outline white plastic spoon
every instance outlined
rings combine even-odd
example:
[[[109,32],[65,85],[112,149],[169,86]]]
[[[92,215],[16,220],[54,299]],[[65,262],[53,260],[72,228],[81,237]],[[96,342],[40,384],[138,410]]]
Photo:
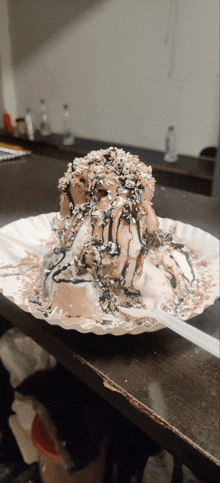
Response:
[[[152,317],[156,319],[156,320],[193,343],[215,356],[220,358],[220,342],[217,338],[213,337],[181,320],[177,317],[170,314],[162,309],[158,303],[155,308],[151,310],[147,309],[139,309],[131,308],[119,307],[120,311],[124,313],[138,318],[147,317]]]

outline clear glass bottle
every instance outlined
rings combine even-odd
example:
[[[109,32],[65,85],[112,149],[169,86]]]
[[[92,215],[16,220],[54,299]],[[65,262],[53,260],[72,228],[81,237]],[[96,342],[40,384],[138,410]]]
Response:
[[[63,145],[69,146],[74,144],[74,135],[72,131],[70,116],[70,112],[69,107],[67,104],[64,104],[63,107],[63,117],[62,136],[62,141]]]
[[[174,128],[174,126],[169,126],[168,129],[165,140],[165,148],[164,161],[171,163],[175,162],[178,160],[177,145],[176,134]]]
[[[26,124],[27,134],[29,140],[34,141],[34,130],[32,117],[31,113],[31,109],[29,108],[27,108],[26,111],[25,120]]]
[[[48,119],[46,104],[45,100],[41,98],[40,103],[40,134],[43,136],[49,135],[51,132],[50,125]]]

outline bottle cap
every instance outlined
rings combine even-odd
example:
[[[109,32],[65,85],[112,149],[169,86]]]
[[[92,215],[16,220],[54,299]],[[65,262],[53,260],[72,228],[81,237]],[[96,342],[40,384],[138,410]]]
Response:
[[[36,415],[33,421],[32,428],[32,439],[37,449],[42,453],[49,458],[54,461],[60,461],[60,456],[57,454],[56,449],[54,443],[50,436],[47,432],[43,424],[38,415]]]
[[[169,131],[173,131],[174,130],[174,126],[169,126],[168,130],[169,128]]]

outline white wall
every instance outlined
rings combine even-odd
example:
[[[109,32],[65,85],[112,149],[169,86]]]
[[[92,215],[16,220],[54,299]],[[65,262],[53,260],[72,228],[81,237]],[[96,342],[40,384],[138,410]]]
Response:
[[[4,104],[3,98],[2,85],[2,79],[1,62],[1,57],[0,59],[0,130],[3,126],[3,120]]]
[[[5,109],[7,109],[11,115],[14,122],[17,116],[16,105],[15,93],[14,80],[14,75],[12,62],[11,43],[11,39],[9,27],[9,19],[8,4],[7,0],[0,0],[0,19],[1,23],[0,32],[0,126],[3,127],[3,119],[2,117]]]
[[[218,145],[218,82],[219,60],[218,44],[219,4],[218,0],[39,0],[8,0],[17,112],[22,116],[27,106],[31,107],[37,118],[39,99],[44,96],[48,105],[53,131],[60,131],[62,103],[68,102],[71,108],[75,133],[79,136],[117,143],[121,143],[163,150],[165,132],[169,123],[176,126],[178,137],[178,149],[180,153],[198,155],[202,148],[209,145]]]

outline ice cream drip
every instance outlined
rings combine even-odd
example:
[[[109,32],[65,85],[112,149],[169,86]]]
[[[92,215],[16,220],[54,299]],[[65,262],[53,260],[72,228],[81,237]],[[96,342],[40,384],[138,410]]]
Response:
[[[55,222],[59,238],[59,245],[49,251],[43,260],[41,276],[44,300],[48,300],[48,307],[52,308],[54,300],[59,298],[59,291],[63,293],[68,284],[78,289],[87,287],[87,295],[93,299],[95,312],[100,316],[104,314],[112,314],[117,317],[122,317],[119,311],[120,306],[128,306],[142,307],[145,296],[159,293],[164,295],[166,299],[180,305],[195,277],[194,270],[189,254],[185,248],[159,229],[159,223],[151,202],[154,193],[155,181],[152,175],[152,168],[141,162],[138,157],[112,147],[105,150],[93,151],[83,158],[77,158],[68,165],[67,171],[59,181],[60,199],[60,215]],[[72,306],[70,299],[67,305]]]

